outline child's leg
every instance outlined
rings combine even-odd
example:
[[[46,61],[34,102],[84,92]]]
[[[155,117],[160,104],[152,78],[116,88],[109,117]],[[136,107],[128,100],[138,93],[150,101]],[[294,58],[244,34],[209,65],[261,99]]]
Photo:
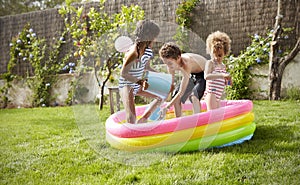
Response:
[[[207,110],[211,110],[214,109],[219,108],[219,101],[216,97],[216,95],[212,93],[207,93],[205,99],[207,107]]]
[[[147,122],[147,120],[150,116],[155,110],[158,106],[160,106],[163,100],[160,98],[150,93],[143,91],[137,93],[139,94],[137,95],[142,96],[150,98],[155,98],[149,105],[149,107],[144,113],[140,119],[139,119],[137,123],[142,123]]]
[[[193,104],[193,114],[200,113],[201,111],[201,105],[200,101],[202,98],[204,94],[206,85],[206,81],[202,78],[198,78],[196,82],[196,84],[194,88],[193,89],[192,95],[190,96],[190,100]]]
[[[136,121],[136,115],[134,99],[133,88],[129,87],[131,86],[126,86],[122,88],[121,89],[121,96],[123,103],[126,114],[126,121],[129,123],[133,123],[133,125]]]
[[[152,112],[154,112],[157,107],[162,103],[162,99],[158,98],[156,99],[149,104],[149,109],[148,107],[147,111],[144,112],[142,116],[137,122],[138,123],[143,123],[147,122],[148,118],[151,116]]]
[[[180,97],[178,100],[174,102],[175,116],[177,117],[181,117],[182,115],[182,109]]]
[[[193,105],[193,114],[200,113],[201,111],[201,105],[199,100],[195,95],[191,95],[190,99]]]

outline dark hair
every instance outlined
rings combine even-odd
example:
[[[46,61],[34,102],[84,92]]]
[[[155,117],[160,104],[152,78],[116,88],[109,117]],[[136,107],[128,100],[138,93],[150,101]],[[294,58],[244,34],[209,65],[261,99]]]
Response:
[[[135,41],[138,42],[147,42],[152,41],[159,35],[160,31],[160,30],[159,26],[155,23],[151,21],[146,19],[147,20],[140,21],[137,25],[137,29],[136,27],[135,34],[136,38]]]
[[[165,43],[161,48],[159,52],[160,57],[163,58],[168,58],[177,59],[180,55],[181,57],[181,52],[180,48],[174,43],[170,42],[169,43]]]

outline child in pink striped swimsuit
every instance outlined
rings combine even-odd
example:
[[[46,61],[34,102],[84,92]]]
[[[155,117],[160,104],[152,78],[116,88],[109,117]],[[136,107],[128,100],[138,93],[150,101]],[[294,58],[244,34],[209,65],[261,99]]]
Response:
[[[205,67],[205,71],[206,86],[205,99],[207,106],[207,110],[215,109],[220,107],[220,99],[222,95],[227,81],[231,79],[231,75],[226,72],[226,68],[222,61],[226,55],[230,53],[230,44],[231,40],[227,34],[219,31],[218,31],[209,35],[206,41],[207,48],[207,52],[210,54],[212,59],[207,62]]]

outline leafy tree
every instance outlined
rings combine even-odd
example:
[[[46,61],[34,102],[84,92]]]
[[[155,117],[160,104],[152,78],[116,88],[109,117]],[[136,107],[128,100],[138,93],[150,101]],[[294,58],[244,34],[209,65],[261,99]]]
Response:
[[[144,18],[144,12],[139,6],[131,5],[130,7],[122,6],[122,12],[111,15],[107,15],[104,9],[105,0],[101,0],[100,3],[99,10],[92,8],[87,11],[82,7],[74,7],[69,3],[58,11],[64,18],[66,27],[72,37],[74,45],[76,48],[73,55],[78,58],[78,65],[83,66],[87,66],[88,61],[92,60],[93,68],[100,90],[101,97],[99,105],[101,110],[103,108],[104,98],[104,92],[105,86],[108,81],[114,81],[113,73],[117,73],[122,61],[122,53],[117,52],[114,48],[114,42],[119,35],[124,34],[132,33],[135,27],[136,22]]]
[[[269,99],[272,100],[278,100],[280,99],[281,89],[281,84],[283,73],[285,68],[296,56],[299,53],[300,49],[300,37],[298,38],[296,43],[294,47],[291,51],[291,52],[283,56],[281,56],[280,47],[282,44],[282,33],[284,33],[284,29],[282,28],[281,23],[283,18],[282,11],[282,5],[281,0],[278,0],[278,7],[275,25],[274,26],[274,31],[272,36],[270,54],[269,62],[270,62],[269,78],[270,82]]]

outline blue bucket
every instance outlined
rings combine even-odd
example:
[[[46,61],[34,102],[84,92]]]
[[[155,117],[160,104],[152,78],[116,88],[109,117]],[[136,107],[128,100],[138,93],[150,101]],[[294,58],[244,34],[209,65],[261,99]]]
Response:
[[[154,72],[150,71],[147,71],[145,74],[145,78],[149,81],[147,81],[149,85],[148,89],[145,90],[145,91],[155,95],[165,100],[168,96],[170,92],[172,83],[172,74]]]
[[[160,114],[161,108],[159,107],[157,108],[156,108],[154,112],[150,115],[149,120],[154,121],[158,121],[161,115]]]

